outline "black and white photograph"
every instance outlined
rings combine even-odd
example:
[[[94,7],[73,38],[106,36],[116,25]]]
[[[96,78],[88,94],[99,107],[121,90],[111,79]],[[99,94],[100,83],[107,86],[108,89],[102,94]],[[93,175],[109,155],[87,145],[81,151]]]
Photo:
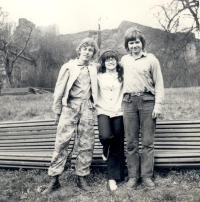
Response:
[[[0,0],[0,202],[129,202],[200,202],[200,38],[199,15],[199,0],[35,0]]]

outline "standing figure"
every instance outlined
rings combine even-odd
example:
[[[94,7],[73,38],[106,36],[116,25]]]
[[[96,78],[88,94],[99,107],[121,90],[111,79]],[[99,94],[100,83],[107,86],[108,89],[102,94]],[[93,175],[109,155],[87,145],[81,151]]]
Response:
[[[116,180],[120,181],[124,180],[124,132],[122,111],[121,107],[123,96],[123,71],[122,67],[118,63],[118,58],[117,54],[113,51],[106,51],[100,56],[99,61],[101,65],[97,75],[98,85],[97,108],[98,121],[99,137],[100,141],[103,146],[103,152],[102,157],[104,161],[107,161],[108,171],[108,182],[110,190],[115,191],[117,188]]]
[[[126,154],[129,179],[125,186],[128,188],[135,188],[137,185],[140,178],[141,178],[144,185],[149,188],[154,188],[155,184],[152,180],[154,169],[154,137],[156,126],[156,118],[160,116],[164,93],[163,79],[159,62],[153,54],[148,54],[144,51],[145,45],[145,39],[141,31],[137,29],[131,28],[126,31],[124,39],[124,44],[128,54],[122,57],[121,64],[124,69],[124,91],[123,106],[125,134],[127,150]],[[142,145],[141,154],[139,152],[139,135],[141,132],[141,141]]]
[[[95,136],[94,135],[94,107],[96,103],[97,93],[97,66],[90,61],[98,50],[96,43],[92,38],[85,38],[80,44],[76,50],[78,55],[78,58],[63,65],[60,70],[55,89],[54,96],[53,110],[56,115],[56,124],[58,122],[55,146],[50,166],[48,170],[48,174],[51,178],[50,184],[46,190],[44,190],[43,194],[48,194],[60,187],[59,179],[59,175],[61,175],[64,169],[68,155],[68,148],[70,140],[74,133],[77,132],[76,138],[77,144],[77,153],[75,169],[76,167],[76,175],[78,176],[77,185],[84,190],[90,190],[90,188],[85,177],[90,174],[90,166],[92,160]]]

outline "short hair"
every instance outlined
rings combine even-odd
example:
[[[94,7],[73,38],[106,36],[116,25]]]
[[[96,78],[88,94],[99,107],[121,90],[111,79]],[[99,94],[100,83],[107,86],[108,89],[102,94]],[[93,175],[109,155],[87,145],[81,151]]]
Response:
[[[125,32],[124,41],[124,45],[126,50],[129,51],[128,44],[129,41],[135,41],[137,38],[140,39],[140,40],[142,44],[142,48],[144,51],[145,47],[145,43],[146,44],[144,36],[140,30],[136,28],[132,27],[130,28]]]
[[[116,53],[117,52],[115,52],[111,50],[106,50],[108,51],[103,52],[98,60],[101,65],[101,67],[100,67],[98,72],[103,73],[107,72],[106,71],[105,63],[106,59],[111,58],[115,58],[117,62],[116,70],[118,74],[118,78],[119,82],[123,82],[123,74],[124,74],[122,66],[119,63],[118,57]]]
[[[96,53],[97,53],[99,49],[98,50],[98,46],[95,40],[91,38],[88,37],[88,38],[83,39],[80,43],[76,49],[77,54],[79,57],[80,53],[79,55],[80,49],[84,46],[92,46],[94,49],[93,58]]]

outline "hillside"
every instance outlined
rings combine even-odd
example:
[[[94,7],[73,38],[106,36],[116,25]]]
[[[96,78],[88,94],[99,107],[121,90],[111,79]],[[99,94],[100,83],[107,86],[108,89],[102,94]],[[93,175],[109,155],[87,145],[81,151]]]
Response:
[[[146,40],[146,51],[154,54],[159,59],[163,73],[164,83],[166,88],[173,87],[183,87],[200,86],[200,59],[199,55],[200,49],[200,40],[196,39],[193,34],[180,33],[172,34],[162,31],[164,30],[157,29],[131,22],[124,21],[115,29],[107,29],[101,31],[101,47],[100,51],[103,52],[104,50],[111,49],[115,50],[120,58],[127,53],[124,47],[124,34],[127,29],[131,27],[136,27],[144,33]],[[26,52],[29,53],[29,58],[32,58],[34,62],[29,64],[22,58],[19,59],[15,65],[14,78],[15,82],[15,86],[30,86],[52,88],[56,85],[55,84],[59,70],[62,64],[77,56],[75,49],[82,39],[86,37],[91,37],[97,40],[97,31],[91,30],[72,34],[60,35],[49,33],[44,33],[36,29],[30,41]]]
[[[159,59],[161,66],[163,74],[164,79],[165,87],[181,87],[200,86],[200,59],[199,55],[200,49],[200,40],[196,39],[193,34],[178,33],[174,34],[167,33],[162,30],[153,28],[135,23],[126,21],[123,21],[118,28],[109,30],[103,30],[101,34],[102,41],[101,48],[101,52],[108,49],[112,49],[116,51],[120,58],[127,53],[124,47],[124,34],[127,29],[131,27],[136,27],[141,30],[144,34],[146,39],[146,51],[152,53]],[[71,50],[74,50],[78,44],[83,38],[88,37],[97,38],[97,32],[92,30],[73,34],[61,35],[59,36],[60,40],[67,42],[72,43]],[[68,50],[68,59],[71,53]]]

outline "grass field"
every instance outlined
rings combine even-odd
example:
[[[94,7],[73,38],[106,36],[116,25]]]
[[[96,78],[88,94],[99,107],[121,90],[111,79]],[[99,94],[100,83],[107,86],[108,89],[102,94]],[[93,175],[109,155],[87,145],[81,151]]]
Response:
[[[89,177],[89,182],[92,188],[91,192],[85,192],[76,187],[74,171],[65,171],[61,177],[61,182],[62,188],[47,196],[42,196],[40,192],[49,181],[46,172],[38,170],[22,171],[24,170],[15,170],[11,171],[2,169],[0,172],[1,177],[0,180],[0,202],[16,202],[20,201],[33,202],[45,202],[49,201],[54,202],[63,202],[61,201],[70,202],[144,202],[200,202],[200,190],[198,186],[200,171],[198,170],[155,170],[155,178],[156,188],[153,190],[146,189],[143,185],[139,185],[137,189],[125,189],[122,183],[115,192],[108,191],[106,187],[106,171],[94,169]]]
[[[195,168],[191,169],[155,169],[155,178],[156,188],[153,190],[147,190],[141,183],[136,190],[128,190],[123,187],[123,183],[120,184],[118,190],[114,192],[109,192],[107,189],[107,182],[106,178],[107,174],[106,169],[92,169],[91,174],[88,178],[90,184],[92,188],[92,192],[84,192],[76,187],[74,170],[69,169],[62,174],[61,179],[62,188],[48,196],[42,196],[40,192],[45,188],[49,181],[46,170],[17,170],[0,169],[0,202],[16,202],[21,201],[34,202],[32,201],[44,202],[48,201],[55,202],[65,201],[70,202],[151,202],[200,202],[200,190],[199,186],[200,174],[200,169]],[[0,122],[11,121],[32,120],[53,119],[54,115],[51,109],[53,98],[53,94],[12,96],[0,96]],[[163,113],[162,120],[200,120],[200,88],[179,88],[175,89],[165,89],[165,99],[163,107]]]
[[[34,120],[47,119],[51,119],[55,117],[51,109],[53,101],[53,94],[51,93],[49,94],[35,94],[12,96],[0,96],[0,122],[9,121]],[[195,88],[181,88],[165,89],[165,97],[163,107],[163,116],[160,118],[163,120],[195,120],[200,119],[200,86]]]

